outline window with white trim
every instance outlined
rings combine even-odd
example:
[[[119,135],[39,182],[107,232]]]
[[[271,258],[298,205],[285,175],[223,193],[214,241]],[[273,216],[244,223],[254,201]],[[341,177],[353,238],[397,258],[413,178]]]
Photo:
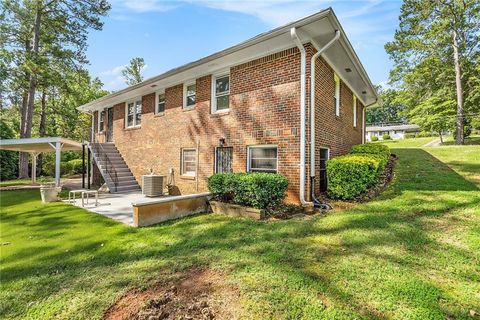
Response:
[[[334,98],[335,112],[336,116],[340,116],[340,79],[337,74],[334,74],[335,89]]]
[[[249,172],[267,172],[276,173],[278,169],[278,149],[276,145],[260,145],[256,146],[248,146],[248,161],[247,168]]]
[[[194,81],[193,83],[185,84],[184,87],[184,102],[183,104],[184,108],[192,108],[195,106],[196,102],[196,85]]]
[[[125,122],[126,129],[127,128],[140,126],[141,122],[142,106],[142,101],[141,97],[134,100],[132,100],[126,103]]]
[[[356,96],[353,96],[353,126],[356,127],[357,127],[357,100]]]
[[[229,74],[219,76],[215,76],[212,83],[213,85],[212,91],[213,95],[213,105],[212,112],[224,111],[229,109],[229,103],[230,83],[230,79]]]
[[[191,149],[185,148],[181,150],[181,156],[182,154],[181,161],[182,161],[181,166],[181,174],[185,176],[192,176],[192,177],[196,176],[196,162],[197,154],[196,149]]]
[[[162,92],[157,92],[156,95],[155,110],[155,114],[163,114],[165,111],[165,94],[162,90]]]
[[[105,110],[101,111],[99,111],[99,117],[98,128],[98,132],[103,132],[105,127]]]
[[[320,191],[323,192],[327,190],[327,179],[326,164],[329,159],[330,155],[330,151],[329,148],[325,147],[320,147],[320,172],[319,183]]]

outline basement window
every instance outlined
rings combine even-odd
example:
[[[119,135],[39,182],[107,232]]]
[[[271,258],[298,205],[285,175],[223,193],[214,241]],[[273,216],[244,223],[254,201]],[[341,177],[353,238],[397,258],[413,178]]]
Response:
[[[247,170],[250,172],[263,172],[276,173],[278,166],[278,149],[276,145],[260,145],[256,146],[248,146],[248,157]]]
[[[192,176],[192,177],[196,176],[196,160],[197,156],[196,153],[196,149],[188,149],[184,148],[186,149],[182,149],[181,166],[181,175],[186,176]]]
[[[192,108],[195,106],[196,102],[196,85],[193,81],[193,83],[187,84],[184,85],[184,104],[183,102],[184,108]]]
[[[136,127],[140,126],[141,122],[142,106],[142,102],[141,97],[137,99],[133,100],[126,103],[126,111],[125,124],[126,128]]]
[[[353,126],[356,127],[357,127],[357,100],[356,96],[353,96]]]
[[[334,74],[335,90],[334,97],[335,113],[338,118],[340,115],[340,79],[337,74]]]
[[[213,113],[223,111],[229,110],[229,89],[230,83],[229,85],[230,79],[228,73],[227,75],[217,76],[213,77],[213,89],[212,87],[213,95],[213,104],[212,111]]]
[[[155,113],[158,114],[163,114],[165,111],[165,93],[163,92],[158,92],[156,95],[156,104]]]

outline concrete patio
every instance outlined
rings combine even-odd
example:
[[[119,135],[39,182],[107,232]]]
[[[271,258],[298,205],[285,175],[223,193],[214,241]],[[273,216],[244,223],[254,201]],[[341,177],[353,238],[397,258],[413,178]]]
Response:
[[[88,202],[84,199],[84,206],[82,207],[81,195],[77,194],[75,201],[70,202],[70,204],[80,207],[92,212],[97,213],[130,226],[145,226],[205,211],[207,207],[206,203],[209,193],[205,193],[176,196],[146,197],[141,192],[121,193],[115,193],[99,192],[98,197],[98,205],[95,204],[95,197],[91,195]],[[69,204],[69,200],[63,201]]]

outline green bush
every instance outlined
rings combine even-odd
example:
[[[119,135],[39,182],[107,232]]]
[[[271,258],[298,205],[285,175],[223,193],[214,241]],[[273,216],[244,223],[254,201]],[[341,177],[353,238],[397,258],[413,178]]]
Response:
[[[55,162],[50,161],[43,164],[43,170],[46,175],[51,176],[55,176]],[[60,174],[63,175],[69,173],[69,167],[67,163],[65,162],[60,162]]]
[[[417,135],[417,137],[432,137],[436,136],[436,134],[429,132],[421,131],[423,132],[419,132]]]
[[[67,162],[67,166],[69,173],[75,174],[83,172],[82,171],[82,159],[73,159]]]
[[[379,175],[382,155],[368,154],[348,154],[350,155],[341,156],[328,161],[327,162],[327,176],[328,180],[327,191],[329,195],[334,198],[344,199],[346,200],[355,198],[364,192],[370,187],[376,183]]]
[[[372,136],[371,139],[372,142],[378,141],[379,140],[378,136]]]
[[[353,146],[350,152],[352,154],[376,154],[380,155],[384,157],[388,160],[390,156],[390,150],[388,146],[381,144],[375,144],[368,143],[364,144],[361,144]]]
[[[389,134],[384,134],[382,137],[383,140],[390,140],[391,138]]]
[[[416,134],[414,133],[405,133],[404,138],[407,139],[411,139],[416,137]]]
[[[221,201],[232,201],[237,204],[256,208],[263,209],[279,204],[283,200],[288,184],[288,180],[283,176],[278,174],[264,173],[219,173],[208,178],[208,187],[214,198]]]

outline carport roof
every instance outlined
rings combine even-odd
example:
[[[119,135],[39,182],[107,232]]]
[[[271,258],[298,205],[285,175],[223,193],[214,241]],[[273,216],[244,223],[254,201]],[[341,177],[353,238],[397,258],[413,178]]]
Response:
[[[7,150],[24,152],[33,153],[50,152],[54,152],[56,143],[58,142],[62,145],[61,149],[62,151],[75,150],[82,150],[82,143],[78,142],[68,139],[60,137],[43,137],[41,138],[30,138],[10,139],[0,140],[0,150]]]

